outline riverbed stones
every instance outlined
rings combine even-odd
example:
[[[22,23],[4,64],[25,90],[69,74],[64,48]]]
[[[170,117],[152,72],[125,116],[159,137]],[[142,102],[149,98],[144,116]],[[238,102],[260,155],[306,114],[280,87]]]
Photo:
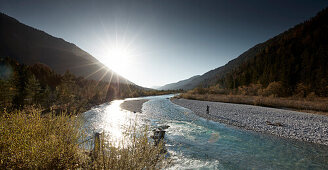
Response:
[[[328,145],[328,116],[286,110],[249,105],[214,102],[202,101],[183,99],[172,99],[172,102],[181,106],[189,109],[199,116],[215,121],[249,130],[276,135],[282,137],[290,138],[299,140]],[[211,114],[206,114],[206,109],[207,105],[211,108]]]
[[[122,109],[130,111],[134,113],[138,113],[136,112],[141,113],[142,111],[142,107],[143,103],[147,102],[149,100],[145,99],[140,99],[136,100],[127,100],[123,102],[120,106]]]

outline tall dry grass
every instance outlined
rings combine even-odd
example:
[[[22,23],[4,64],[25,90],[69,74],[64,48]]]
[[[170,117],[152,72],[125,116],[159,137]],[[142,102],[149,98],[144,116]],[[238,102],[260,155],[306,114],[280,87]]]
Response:
[[[132,129],[127,129],[130,143],[127,146],[127,138],[122,139],[119,143],[121,147],[118,147],[103,136],[102,137],[98,148],[98,152],[92,152],[80,147],[85,135],[80,129],[81,124],[75,117],[62,114],[58,116],[50,115],[42,116],[40,111],[35,109],[29,109],[22,111],[17,111],[9,113],[5,111],[0,114],[0,169],[75,169],[79,168],[86,169],[157,169],[167,165],[167,161],[164,157],[163,150],[163,145],[154,146],[148,138],[146,130],[141,131],[137,131],[136,128]]]

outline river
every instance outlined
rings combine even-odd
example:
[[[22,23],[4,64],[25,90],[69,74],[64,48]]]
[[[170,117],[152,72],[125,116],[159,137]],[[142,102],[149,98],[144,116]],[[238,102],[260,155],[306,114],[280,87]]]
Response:
[[[83,116],[86,128],[90,134],[103,131],[110,134],[113,141],[118,140],[122,137],[123,129],[134,121],[139,125],[147,125],[153,128],[162,125],[169,125],[165,137],[166,147],[170,156],[173,160],[173,164],[169,169],[328,169],[328,146],[310,143],[268,135],[240,129],[204,119],[196,115],[190,110],[174,104],[168,99],[174,95],[164,95],[162,96],[156,96],[137,98],[138,99],[146,99],[150,100],[143,104],[142,113],[134,113],[121,109],[120,104],[125,100],[115,100],[108,104],[102,104],[84,113]],[[134,99],[124,99],[128,101]]]

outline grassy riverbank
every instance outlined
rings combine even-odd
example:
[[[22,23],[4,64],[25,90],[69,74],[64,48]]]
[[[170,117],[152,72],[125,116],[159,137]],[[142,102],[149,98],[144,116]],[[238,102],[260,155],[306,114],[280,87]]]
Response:
[[[279,108],[286,108],[306,112],[318,114],[328,115],[328,98],[321,98],[319,97],[309,98],[281,97],[265,96],[256,96],[232,94],[195,94],[191,92],[187,92],[182,94],[177,97],[180,98],[207,101],[224,102],[229,103],[246,104],[253,105],[270,107]]]
[[[164,155],[161,154],[162,146],[154,146],[148,139],[146,130],[140,132],[133,128],[126,130],[130,133],[131,142],[126,146],[126,140],[118,141],[123,147],[118,147],[108,141],[104,138],[101,138],[101,144],[100,151],[95,155],[81,147],[81,141],[83,141],[85,134],[80,130],[81,124],[75,116],[61,115],[57,116],[51,115],[41,115],[41,111],[34,109],[26,109],[22,111],[15,111],[8,113],[4,111],[0,115],[0,169],[74,169],[78,168],[89,169],[129,169],[134,168],[141,169],[145,168],[156,169],[165,165]]]

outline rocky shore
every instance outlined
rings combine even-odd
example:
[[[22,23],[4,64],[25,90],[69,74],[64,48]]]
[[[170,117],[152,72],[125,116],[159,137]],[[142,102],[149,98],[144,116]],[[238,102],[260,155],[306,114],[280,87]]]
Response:
[[[189,109],[199,116],[215,121],[249,130],[265,133],[267,133],[283,137],[327,145],[328,145],[328,116],[319,115],[300,112],[279,109],[255,106],[238,104],[192,100],[184,99],[174,99],[170,100],[176,104]],[[209,114],[206,113],[207,104],[209,107]]]
[[[139,99],[141,100],[128,100],[123,102],[120,106],[122,109],[127,110],[133,112],[137,112],[141,113],[142,111],[142,107],[143,103],[147,102],[149,100],[143,99]]]

